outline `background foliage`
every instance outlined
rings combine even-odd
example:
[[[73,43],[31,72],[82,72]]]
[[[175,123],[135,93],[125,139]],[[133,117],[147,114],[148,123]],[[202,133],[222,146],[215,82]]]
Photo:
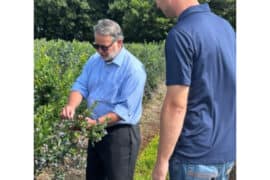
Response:
[[[58,38],[71,41],[74,39],[81,41],[93,41],[93,33],[92,26],[96,23],[98,19],[105,18],[109,18],[118,22],[123,29],[126,41],[127,42],[147,42],[164,40],[168,31],[173,25],[176,19],[169,19],[164,16],[161,11],[157,9],[154,0],[34,0],[34,38],[58,39]],[[235,0],[213,0],[209,2],[211,9],[219,15],[225,17],[233,26],[235,29]],[[200,0],[201,3],[207,2],[207,0]]]

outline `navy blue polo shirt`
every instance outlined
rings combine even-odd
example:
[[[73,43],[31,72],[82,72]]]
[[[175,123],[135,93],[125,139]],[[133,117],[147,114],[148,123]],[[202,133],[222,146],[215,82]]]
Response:
[[[225,20],[211,12],[208,4],[200,4],[202,5],[193,6],[187,9],[179,16],[177,24],[171,29],[167,37],[165,50],[166,56],[166,85],[185,85],[190,87],[187,110],[183,128],[172,157],[176,158],[183,163],[207,164],[222,163],[235,160],[236,139],[236,51],[235,32],[229,23]]]

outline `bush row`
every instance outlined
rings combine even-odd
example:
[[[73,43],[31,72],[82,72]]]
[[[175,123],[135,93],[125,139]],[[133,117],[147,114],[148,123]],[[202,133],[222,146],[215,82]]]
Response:
[[[59,114],[62,107],[66,104],[68,95],[72,84],[81,71],[83,66],[87,60],[95,51],[90,43],[75,41],[69,42],[61,40],[55,40],[47,41],[44,39],[38,39],[34,41],[34,62],[35,66],[34,71],[34,133],[34,144],[35,174],[39,173],[44,167],[58,167],[62,164],[66,157],[73,160],[73,162],[77,161],[74,166],[78,166],[80,162],[82,150],[72,146],[72,142],[64,136],[59,127]],[[164,43],[146,43],[142,44],[133,43],[129,44],[125,44],[125,47],[142,61],[145,66],[147,74],[147,78],[144,101],[151,98],[151,93],[157,86],[160,81],[164,76],[164,51],[163,49]],[[77,113],[82,112],[86,107],[85,103],[78,109]]]

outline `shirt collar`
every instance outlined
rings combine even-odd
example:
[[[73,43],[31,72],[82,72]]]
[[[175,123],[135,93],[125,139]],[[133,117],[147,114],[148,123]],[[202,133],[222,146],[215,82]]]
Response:
[[[121,66],[121,64],[122,64],[124,59],[124,55],[126,51],[126,50],[123,46],[120,51],[116,56],[111,63],[115,64],[119,66]]]
[[[183,19],[187,16],[194,13],[207,12],[211,12],[211,10],[208,4],[209,3],[203,3],[205,4],[201,4],[193,6],[192,6],[183,11],[180,15],[178,19],[178,21],[182,20]]]

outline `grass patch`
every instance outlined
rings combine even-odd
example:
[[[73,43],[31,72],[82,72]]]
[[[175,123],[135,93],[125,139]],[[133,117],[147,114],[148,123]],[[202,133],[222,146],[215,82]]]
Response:
[[[147,146],[139,155],[139,157],[136,164],[134,180],[151,180],[152,178],[151,173],[152,175],[152,170],[153,170],[157,155],[158,143],[159,137],[158,135],[154,137]]]

